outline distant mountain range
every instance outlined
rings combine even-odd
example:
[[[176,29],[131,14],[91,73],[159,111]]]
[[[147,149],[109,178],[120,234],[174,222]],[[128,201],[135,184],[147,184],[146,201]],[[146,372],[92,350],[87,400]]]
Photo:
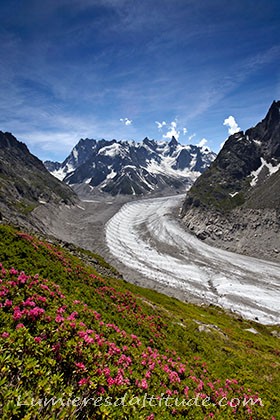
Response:
[[[254,127],[249,129],[245,132],[241,131],[229,137],[216,159],[195,183],[187,194],[181,213],[186,226],[203,239],[216,242],[216,244],[223,245],[228,249],[258,255],[280,257],[280,101],[274,101],[264,119]]]
[[[28,148],[24,143],[20,142],[10,133],[0,131],[0,218],[6,220],[16,223],[28,219],[32,210],[41,203],[52,203],[56,204],[61,203],[71,204],[77,199],[75,193],[66,185],[62,183],[51,175],[40,160],[29,152]]]
[[[169,142],[152,140],[145,138],[140,144],[133,141],[101,140],[81,139],[63,163],[48,161],[44,162],[47,169],[57,178],[72,186],[84,185],[89,189],[109,193],[113,195],[122,194],[138,195],[153,192],[161,191],[168,188],[173,189],[181,189],[191,185],[194,181],[210,164],[217,156],[207,148],[190,145],[180,145],[174,137]]]

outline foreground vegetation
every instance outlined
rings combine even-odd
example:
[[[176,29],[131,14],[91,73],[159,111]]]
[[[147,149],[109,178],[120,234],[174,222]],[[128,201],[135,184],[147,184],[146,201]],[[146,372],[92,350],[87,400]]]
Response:
[[[1,418],[6,419],[149,419],[181,418],[194,419],[275,419],[280,410],[279,397],[279,327],[266,327],[228,314],[216,307],[203,307],[187,304],[147,289],[140,288],[117,278],[117,273],[100,258],[86,251],[78,250],[72,253],[52,243],[44,241],[6,226],[0,226],[0,252],[2,264],[0,268],[0,307],[1,313],[0,354]]]

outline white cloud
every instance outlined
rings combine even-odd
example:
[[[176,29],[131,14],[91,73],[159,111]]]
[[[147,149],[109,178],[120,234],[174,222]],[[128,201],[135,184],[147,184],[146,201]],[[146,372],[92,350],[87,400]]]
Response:
[[[198,144],[197,142],[197,146],[200,147],[204,147],[208,141],[206,140],[208,139],[202,138]]]
[[[191,141],[196,135],[196,133],[194,133],[192,134],[187,138]]]
[[[228,126],[228,134],[231,135],[232,135],[240,131],[241,130],[236,121],[234,117],[232,116],[230,116],[224,120],[223,125]]]
[[[186,135],[188,131],[187,128],[184,127],[183,130],[183,134]]]
[[[163,138],[170,139],[172,139],[173,135],[178,141],[180,135],[180,131],[177,128],[177,121],[175,118],[175,120],[171,122],[168,128],[169,130],[164,136],[163,134]]]
[[[155,121],[155,125],[156,124],[158,129],[161,131],[164,126],[166,126],[166,122],[164,121],[161,122],[161,123],[157,121]]]
[[[120,118],[120,121],[126,125],[127,126],[131,125],[133,121],[134,120],[131,120],[127,118]]]

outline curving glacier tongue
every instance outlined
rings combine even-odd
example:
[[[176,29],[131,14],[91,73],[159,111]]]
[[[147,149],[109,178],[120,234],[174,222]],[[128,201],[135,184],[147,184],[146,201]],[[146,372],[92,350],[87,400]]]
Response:
[[[181,201],[185,197],[177,195],[173,197],[157,198],[135,201],[124,205],[109,221],[106,226],[106,241],[111,254],[128,267],[157,282],[164,287],[171,287],[183,290],[190,298],[194,297],[205,303],[212,303],[240,314],[246,318],[258,321],[265,324],[275,324],[280,322],[280,265],[274,263],[228,252],[207,245],[185,231],[177,220],[172,217],[175,208],[179,206]]]

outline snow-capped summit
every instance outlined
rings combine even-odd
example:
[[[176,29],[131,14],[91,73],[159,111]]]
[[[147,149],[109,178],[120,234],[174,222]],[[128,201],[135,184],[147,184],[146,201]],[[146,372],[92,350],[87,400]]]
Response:
[[[152,140],[146,137],[141,143],[113,140],[109,141],[99,140],[81,139],[64,162],[60,164],[47,161],[45,165],[53,175],[70,185],[85,184],[94,189],[113,194],[131,194],[136,195],[169,188],[181,189],[190,186],[193,182],[210,164],[216,155],[207,148],[190,145],[182,145],[173,137],[169,142]]]

